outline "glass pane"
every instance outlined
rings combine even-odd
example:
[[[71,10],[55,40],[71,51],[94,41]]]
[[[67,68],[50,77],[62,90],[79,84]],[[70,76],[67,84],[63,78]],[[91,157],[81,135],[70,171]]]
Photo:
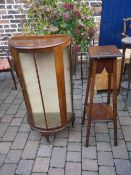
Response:
[[[64,57],[63,59],[64,63],[64,68],[65,82],[66,96],[67,111],[69,113],[73,112],[72,111],[72,105],[71,90],[71,79],[70,75],[71,77],[70,72],[70,65],[69,50],[70,52],[69,47],[66,47],[64,50],[64,55],[63,53]]]
[[[28,95],[32,110],[34,122],[36,126],[44,127],[44,128],[46,127],[45,122],[45,118],[43,109],[42,104],[41,96],[40,95],[40,91],[39,87],[38,82],[36,71],[35,65],[34,62],[33,55],[31,54],[24,53],[20,53],[20,57],[19,55],[21,65],[24,78]]]
[[[53,52],[49,51],[51,52],[46,52],[41,54],[37,54],[36,57],[36,59],[40,81],[42,92],[43,99],[45,108],[46,117],[49,129],[51,127],[57,127],[61,125],[60,113],[59,104],[58,94],[57,83],[56,76],[55,65],[54,56]]]

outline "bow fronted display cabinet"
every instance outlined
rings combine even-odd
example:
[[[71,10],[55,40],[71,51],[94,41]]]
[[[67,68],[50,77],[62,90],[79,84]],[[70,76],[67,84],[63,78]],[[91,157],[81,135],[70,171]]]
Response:
[[[72,84],[71,61],[71,38],[66,35],[46,35],[44,36],[20,36],[12,37],[9,41],[9,45],[16,67],[18,76],[22,89],[27,109],[28,115],[27,119],[30,126],[35,129],[41,132],[47,139],[49,142],[49,135],[66,127],[66,125],[71,121],[73,126],[75,118],[73,110],[73,101]]]

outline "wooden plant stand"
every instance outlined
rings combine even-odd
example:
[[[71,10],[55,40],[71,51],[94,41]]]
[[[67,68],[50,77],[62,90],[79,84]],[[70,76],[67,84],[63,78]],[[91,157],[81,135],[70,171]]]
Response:
[[[88,53],[89,51],[90,67],[89,74],[88,78],[86,94],[84,108],[83,116],[82,120],[82,124],[84,124],[85,119],[85,115],[87,112],[88,118],[88,123],[86,139],[86,146],[88,146],[90,133],[91,123],[91,121],[100,121],[98,120],[105,121],[112,121],[114,126],[114,141],[115,147],[117,144],[117,80],[117,67],[116,65],[117,57],[122,57],[122,55],[118,49],[114,46],[93,46],[89,48]],[[94,91],[95,82],[95,78],[96,74],[100,74],[103,70],[105,68],[108,74],[108,88],[107,93],[108,91],[107,103],[93,103]],[[113,110],[112,107],[110,105],[111,85],[111,75],[113,78],[113,90],[112,88],[113,96]],[[89,89],[90,91],[90,101],[88,104]]]

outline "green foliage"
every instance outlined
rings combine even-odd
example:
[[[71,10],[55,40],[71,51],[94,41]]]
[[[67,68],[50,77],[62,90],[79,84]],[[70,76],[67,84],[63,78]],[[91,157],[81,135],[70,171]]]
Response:
[[[87,47],[89,44],[95,32],[95,26],[91,10],[89,8],[86,4],[81,2],[78,0],[77,1],[71,0],[63,0],[62,2],[59,0],[30,0],[31,2],[30,9],[29,7],[28,14],[28,19],[26,19],[23,23],[23,30],[25,34],[30,35],[35,34],[33,35],[54,34],[67,34],[71,36],[73,41],[73,45],[75,50],[81,49],[81,51],[86,51]]]

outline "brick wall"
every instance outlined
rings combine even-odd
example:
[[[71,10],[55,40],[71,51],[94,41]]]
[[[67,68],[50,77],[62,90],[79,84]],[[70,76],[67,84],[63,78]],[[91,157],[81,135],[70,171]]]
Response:
[[[8,34],[9,36],[13,34],[13,33],[17,33],[21,32],[21,18],[23,18],[26,16],[22,14],[21,15],[21,10],[19,9],[23,9],[26,13],[28,7],[26,3],[25,4],[26,0],[0,0],[0,34],[4,36],[4,35]]]
[[[21,8],[22,9],[24,10],[24,14],[26,14],[27,8],[28,10],[28,4],[27,6],[26,0],[0,0],[0,36],[6,36],[8,35],[9,37],[15,34],[21,33],[22,32],[21,25],[21,20],[23,17],[24,19],[26,15],[23,15],[21,12]],[[4,51],[0,49],[0,57],[2,57],[5,53],[6,52],[2,52]],[[5,44],[3,45],[7,46],[7,41],[4,41],[2,44]],[[6,50],[7,49],[3,50],[6,51]],[[1,42],[0,44],[1,45]]]
[[[21,19],[26,17],[26,12],[28,8],[28,5],[26,0],[0,0],[0,35],[4,36],[7,35],[11,36],[12,35],[17,34],[22,32],[21,27]],[[92,8],[94,12],[94,16],[95,20],[98,30],[99,30],[100,17],[101,13],[101,1],[103,0],[85,0],[87,4]],[[24,11],[24,15],[23,12],[22,14],[20,9],[22,9]],[[98,38],[98,36],[99,32],[97,32],[96,38]]]

